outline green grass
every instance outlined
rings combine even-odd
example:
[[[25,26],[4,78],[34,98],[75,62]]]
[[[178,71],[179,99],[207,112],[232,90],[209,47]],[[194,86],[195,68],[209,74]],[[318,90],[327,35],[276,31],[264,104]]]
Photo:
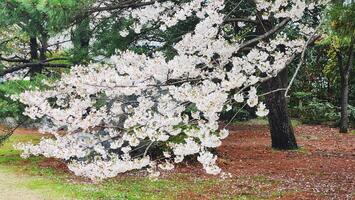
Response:
[[[196,192],[195,188],[200,187],[205,187],[203,181],[197,182],[196,185],[188,185],[183,182],[175,180],[160,180],[154,181],[147,178],[134,178],[130,177],[119,180],[110,180],[99,183],[76,183],[64,182],[64,180],[58,181],[49,181],[46,179],[38,179],[28,182],[26,186],[31,189],[36,190],[54,190],[61,193],[65,193],[69,197],[75,197],[75,199],[115,199],[177,199],[179,193],[183,192],[187,188],[191,187]]]
[[[32,157],[25,160],[20,157],[20,152],[12,148],[14,143],[32,141],[37,142],[41,138],[37,135],[13,135],[0,149],[0,170],[13,174],[21,174],[22,180],[20,186],[36,191],[42,194],[50,194],[58,199],[63,199],[94,200],[108,200],[112,199],[116,200],[125,199],[132,200],[145,199],[149,200],[170,199],[186,199],[190,198],[195,199],[207,198],[212,199],[274,199],[282,196],[285,194],[274,190],[275,186],[282,183],[261,176],[235,177],[231,179],[224,180],[217,178],[204,178],[196,175],[176,173],[166,174],[157,180],[152,180],[143,176],[137,175],[138,172],[127,175],[123,175],[116,178],[94,183],[84,179],[76,177],[71,174],[61,171],[52,167],[41,167],[41,163],[45,162],[45,158],[39,157]],[[240,188],[241,185],[247,188]]]
[[[151,180],[147,177],[133,176],[126,176],[96,183],[88,182],[83,179],[77,178],[72,175],[50,167],[40,167],[40,163],[45,161],[43,157],[32,157],[25,160],[20,157],[20,152],[13,149],[13,144],[20,142],[37,141],[41,138],[36,135],[13,135],[0,149],[0,169],[9,173],[20,173],[26,175],[25,182],[20,184],[32,190],[38,191],[42,193],[55,193],[56,196],[63,196],[69,199],[91,199],[95,200],[100,199],[169,199],[178,199],[179,195],[183,194],[187,191],[192,191],[195,193],[203,195],[205,191],[217,184],[218,179],[208,179],[192,178],[182,174],[178,174],[168,178],[163,178],[156,180]]]
[[[292,151],[302,154],[309,154],[310,153],[309,150],[304,147],[300,147],[297,149]]]

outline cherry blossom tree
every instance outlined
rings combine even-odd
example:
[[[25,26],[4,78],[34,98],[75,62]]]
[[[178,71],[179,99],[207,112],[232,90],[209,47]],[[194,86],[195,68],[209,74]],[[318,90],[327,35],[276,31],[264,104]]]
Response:
[[[258,0],[253,3],[259,17],[273,19],[276,25],[259,36],[251,38],[229,37],[230,23],[237,23],[241,32],[246,23],[253,23],[257,20],[255,16],[243,19],[230,19],[225,7],[228,2],[221,0],[208,1],[204,0],[193,0],[177,4],[171,1],[158,2],[137,8],[133,8],[122,13],[120,17],[136,21],[131,27],[120,32],[121,37],[125,37],[133,33],[139,33],[146,27],[157,26],[160,31],[165,31],[192,17],[197,18],[198,22],[192,31],[185,34],[173,47],[177,54],[171,59],[167,59],[162,52],[156,51],[151,55],[138,54],[130,50],[119,52],[104,63],[93,63],[87,66],[78,65],[56,82],[47,82],[48,89],[40,91],[28,91],[18,96],[12,96],[27,105],[25,114],[34,119],[43,119],[45,122],[42,129],[42,133],[50,133],[54,137],[42,139],[39,144],[20,144],[16,146],[23,151],[23,156],[40,155],[62,159],[67,161],[69,169],[79,176],[85,176],[93,179],[113,177],[120,173],[136,169],[147,168],[152,176],[160,175],[156,169],[169,170],[174,168],[174,163],[182,162],[186,157],[195,156],[208,174],[218,174],[222,171],[217,165],[217,156],[212,153],[229,134],[225,127],[218,127],[219,112],[232,106],[248,106],[257,108],[256,115],[265,116],[269,113],[264,103],[260,102],[257,92],[257,85],[274,77],[287,66],[296,55],[304,51],[310,40],[314,35],[314,29],[302,22],[303,16],[314,9],[318,5],[298,0],[287,1],[283,0],[270,1]],[[297,32],[296,36],[288,37],[286,30],[293,30]]]

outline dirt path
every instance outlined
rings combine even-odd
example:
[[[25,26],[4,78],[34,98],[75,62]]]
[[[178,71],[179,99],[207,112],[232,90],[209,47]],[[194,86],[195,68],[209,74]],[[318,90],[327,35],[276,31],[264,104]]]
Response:
[[[38,192],[33,191],[23,186],[23,185],[27,180],[27,178],[22,176],[9,173],[4,170],[0,169],[0,200],[57,200],[58,198],[51,197],[51,196],[47,194],[43,196]]]

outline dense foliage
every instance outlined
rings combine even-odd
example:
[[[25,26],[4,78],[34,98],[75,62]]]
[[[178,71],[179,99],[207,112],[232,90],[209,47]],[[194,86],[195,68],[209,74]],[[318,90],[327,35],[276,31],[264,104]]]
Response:
[[[324,21],[321,28],[323,34],[321,39],[315,44],[314,48],[308,50],[307,55],[307,60],[301,74],[297,77],[290,101],[290,106],[292,109],[292,116],[300,118],[303,122],[310,123],[328,123],[339,126],[341,118],[341,110],[342,99],[347,96],[343,94],[344,81],[341,77],[347,74],[349,87],[348,96],[348,105],[343,105],[348,108],[349,123],[354,127],[355,120],[353,117],[353,105],[355,105],[355,90],[354,86],[355,82],[355,69],[350,61],[350,55],[355,53],[350,52],[355,37],[354,24],[354,3],[346,1],[331,1],[324,11]]]

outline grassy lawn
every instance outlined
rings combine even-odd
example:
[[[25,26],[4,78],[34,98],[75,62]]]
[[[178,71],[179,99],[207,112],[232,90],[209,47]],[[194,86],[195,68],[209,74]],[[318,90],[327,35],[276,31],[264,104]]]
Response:
[[[112,199],[202,199],[268,199],[278,197],[283,193],[273,191],[267,192],[263,190],[270,187],[273,188],[277,181],[270,180],[264,177],[252,177],[251,181],[246,178],[241,177],[225,180],[217,178],[193,176],[186,174],[177,173],[167,174],[157,180],[150,180],[149,178],[135,174],[121,176],[114,179],[106,180],[98,183],[94,183],[84,179],[78,178],[67,172],[62,171],[50,166],[44,167],[42,166],[46,159],[41,157],[34,157],[24,160],[19,156],[20,152],[13,149],[13,145],[19,142],[38,141],[41,137],[37,135],[28,134],[24,135],[13,135],[0,149],[0,168],[1,172],[5,173],[21,175],[21,181],[18,187],[24,187],[44,195],[49,194],[56,199],[94,199],[92,200],[103,199],[105,200]],[[234,185],[243,185],[247,184],[246,192],[235,193]],[[264,187],[253,187],[253,184]]]

